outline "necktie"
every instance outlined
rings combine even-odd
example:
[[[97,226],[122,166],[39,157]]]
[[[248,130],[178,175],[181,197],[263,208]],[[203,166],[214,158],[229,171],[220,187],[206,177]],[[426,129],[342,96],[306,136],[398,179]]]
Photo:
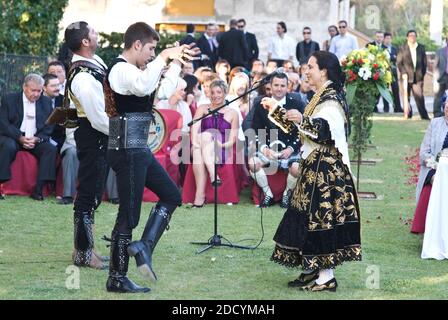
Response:
[[[212,53],[214,50],[213,38],[210,37],[208,40],[210,47]]]

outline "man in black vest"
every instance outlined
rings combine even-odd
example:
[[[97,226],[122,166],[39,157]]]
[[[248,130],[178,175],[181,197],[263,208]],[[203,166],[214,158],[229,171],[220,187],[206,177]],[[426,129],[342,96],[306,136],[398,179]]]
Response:
[[[110,121],[110,132],[108,150],[108,161],[116,173],[119,198],[119,211],[111,238],[111,251],[109,275],[106,286],[107,290],[111,292],[128,293],[149,292],[150,288],[140,287],[127,278],[129,256],[135,256],[139,272],[153,280],[157,279],[152,267],[152,254],[162,234],[167,227],[172,214],[176,207],[181,205],[181,195],[176,185],[153,155],[147,144],[150,123],[153,119],[152,108],[161,73],[169,59],[174,60],[166,72],[165,77],[157,91],[160,98],[171,96],[177,86],[177,82],[181,69],[181,60],[191,60],[189,53],[198,53],[198,50],[190,50],[191,44],[166,49],[154,60],[155,50],[159,37],[156,31],[144,22],[138,22],[128,28],[124,36],[124,51],[110,66],[106,81],[107,102],[106,106]],[[139,223],[142,198],[145,186],[154,192],[160,199],[151,212],[140,240],[132,242],[132,231]]]
[[[1,101],[0,112],[0,184],[10,180],[11,178],[11,165],[15,158],[19,150],[30,152],[39,160],[39,166],[37,180],[35,189],[31,196],[35,200],[43,200],[42,190],[45,183],[55,181],[56,171],[56,155],[57,151],[56,147],[49,142],[53,126],[45,126],[45,122],[52,111],[51,100],[41,94],[44,83],[43,78],[36,74],[30,74],[25,77],[23,85],[23,91],[4,96]]]
[[[249,169],[251,175],[259,186],[263,191],[264,197],[260,204],[261,207],[268,207],[274,203],[274,196],[268,183],[265,168],[269,166],[271,171],[279,169],[289,170],[286,189],[284,191],[282,199],[281,206],[286,208],[289,204],[293,189],[297,180],[291,168],[293,164],[293,159],[297,155],[301,145],[299,139],[298,131],[295,126],[291,132],[286,133],[280,129],[280,127],[268,118],[268,112],[263,106],[263,99],[253,107],[255,109],[252,122],[252,129],[255,130],[256,150],[255,156],[248,161]],[[292,109],[296,109],[303,113],[305,106],[302,100],[297,100],[287,93],[288,89],[288,78],[286,74],[282,73],[278,73],[271,78],[272,98],[287,110]]]
[[[304,27],[303,30],[303,36],[304,40],[298,43],[296,47],[296,57],[299,62],[300,65],[307,64],[309,58],[313,52],[321,50],[320,49],[319,44],[311,39],[311,28],[309,27]]]
[[[79,162],[77,195],[74,204],[74,248],[73,259],[75,265],[104,269],[103,258],[96,254],[94,250],[94,239],[93,228],[95,211],[100,205],[103,193],[107,170],[106,153],[109,129],[108,117],[105,112],[105,106],[103,88],[103,80],[106,70],[104,62],[95,54],[98,44],[98,35],[94,29],[85,22],[76,22],[69,25],[65,31],[65,41],[73,54],[72,63],[68,75],[67,88],[70,99],[76,107],[79,120],[79,126],[74,134]]]
[[[412,90],[421,119],[430,120],[425,106],[424,91],[424,79],[427,68],[427,59],[424,45],[417,43],[417,34],[415,30],[409,30],[407,33],[407,42],[400,48],[397,59],[397,66],[400,72],[401,76],[407,75],[407,88],[403,88],[408,91],[408,98],[410,101],[410,94]],[[410,109],[407,117],[412,119],[412,109]]]
[[[246,67],[248,62],[248,53],[249,55],[246,39],[243,32],[237,29],[237,20],[233,18],[230,22],[230,29],[226,32],[221,35],[219,39],[219,45],[218,52],[219,58],[227,60],[230,64],[232,68],[238,66]]]
[[[246,67],[246,69],[250,70],[251,65],[254,60],[258,59],[259,54],[259,50],[256,37],[255,34],[245,31],[246,23],[245,19],[239,19],[237,24],[237,28],[245,34],[247,46],[248,48],[248,64]]]

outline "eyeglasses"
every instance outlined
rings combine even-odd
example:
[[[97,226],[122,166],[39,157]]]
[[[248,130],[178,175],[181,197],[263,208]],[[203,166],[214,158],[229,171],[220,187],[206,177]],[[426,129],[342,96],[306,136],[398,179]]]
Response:
[[[339,26],[340,29],[344,29],[348,26]]]
[[[242,25],[238,25],[239,30],[240,29],[242,29],[246,26]]]

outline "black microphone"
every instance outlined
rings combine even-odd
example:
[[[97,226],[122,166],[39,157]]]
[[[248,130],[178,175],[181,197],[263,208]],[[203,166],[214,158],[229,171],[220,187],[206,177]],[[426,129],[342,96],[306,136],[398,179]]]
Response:
[[[282,67],[280,67],[274,70],[274,71],[263,78],[264,79],[259,80],[259,82],[267,83],[268,82],[276,75],[283,73],[285,73],[285,69]]]

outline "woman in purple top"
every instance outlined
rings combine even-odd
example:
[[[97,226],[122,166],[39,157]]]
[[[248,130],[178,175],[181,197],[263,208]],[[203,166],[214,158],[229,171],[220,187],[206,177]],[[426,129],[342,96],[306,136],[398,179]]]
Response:
[[[210,116],[194,124],[191,131],[193,162],[193,168],[196,184],[196,192],[193,207],[202,207],[205,202],[205,194],[207,178],[207,173],[213,185],[217,183],[218,187],[221,183],[219,177],[214,182],[214,167],[215,141],[216,143],[216,150],[222,150],[216,155],[220,158],[218,163],[223,164],[226,162],[226,154],[232,151],[238,135],[238,115],[236,111],[226,106],[218,111],[217,124],[217,131],[214,130],[214,117]],[[211,100],[210,104],[198,106],[194,119],[198,119],[209,112],[223,105],[227,94],[227,86],[224,81],[217,79],[210,84]]]

